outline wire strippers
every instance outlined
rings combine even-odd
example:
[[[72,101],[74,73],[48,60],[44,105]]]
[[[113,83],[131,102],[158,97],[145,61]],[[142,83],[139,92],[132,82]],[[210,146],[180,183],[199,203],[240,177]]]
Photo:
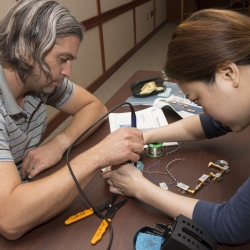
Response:
[[[117,198],[118,197],[117,193],[116,195],[114,195],[107,201],[103,204],[95,208],[100,212],[101,212],[105,210],[106,208],[107,212],[105,215],[106,219],[104,219],[95,233],[91,241],[92,246],[93,245],[100,241],[102,237],[109,225],[107,221],[111,222],[111,220],[115,214],[117,210],[127,203],[127,199],[125,199],[117,204],[113,204]],[[65,222],[66,226],[73,223],[84,218],[93,214],[94,210],[91,208],[86,210],[85,210],[74,215],[68,218]]]

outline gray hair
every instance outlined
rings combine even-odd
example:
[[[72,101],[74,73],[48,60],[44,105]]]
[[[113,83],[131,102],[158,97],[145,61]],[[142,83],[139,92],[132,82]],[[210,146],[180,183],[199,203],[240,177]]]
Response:
[[[69,11],[68,9],[54,1],[48,0],[19,0],[9,11],[5,17],[0,21],[0,63],[6,63],[15,69],[23,82],[25,82],[28,75],[32,73],[35,63],[38,63],[39,67],[47,76],[51,74],[51,69],[44,59],[47,53],[55,43],[57,38],[63,38],[69,36],[77,36],[82,42],[83,36],[83,27]],[[34,62],[31,65],[30,61]]]

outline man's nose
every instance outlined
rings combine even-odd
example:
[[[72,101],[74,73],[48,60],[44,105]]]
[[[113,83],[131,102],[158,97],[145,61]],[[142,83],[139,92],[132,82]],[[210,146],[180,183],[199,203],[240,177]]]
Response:
[[[71,75],[72,67],[72,63],[69,59],[63,66],[61,73],[65,76],[68,77],[72,76]]]

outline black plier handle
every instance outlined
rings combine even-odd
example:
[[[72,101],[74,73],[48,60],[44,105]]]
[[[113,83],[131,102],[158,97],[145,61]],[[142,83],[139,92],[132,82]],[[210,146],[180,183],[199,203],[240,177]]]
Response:
[[[83,211],[71,216],[66,220],[65,221],[65,225],[68,225],[73,223],[84,218],[89,216],[93,214],[94,212],[93,208],[89,208],[89,209]],[[105,210],[105,209],[109,210],[113,203],[114,203],[118,196],[119,195],[115,194],[107,201],[103,204],[96,207],[97,210],[101,212]]]

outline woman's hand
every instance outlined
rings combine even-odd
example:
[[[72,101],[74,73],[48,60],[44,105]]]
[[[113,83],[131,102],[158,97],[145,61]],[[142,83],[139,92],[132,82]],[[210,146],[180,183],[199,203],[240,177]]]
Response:
[[[128,196],[136,197],[138,192],[142,189],[144,181],[147,181],[143,176],[141,171],[131,164],[126,164],[115,170],[107,171],[103,173],[102,172],[102,177],[108,180],[107,181],[107,182],[110,186],[110,192],[123,195]]]

